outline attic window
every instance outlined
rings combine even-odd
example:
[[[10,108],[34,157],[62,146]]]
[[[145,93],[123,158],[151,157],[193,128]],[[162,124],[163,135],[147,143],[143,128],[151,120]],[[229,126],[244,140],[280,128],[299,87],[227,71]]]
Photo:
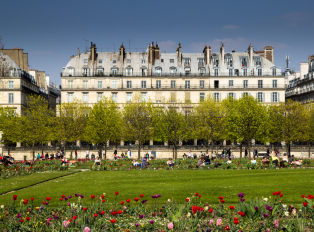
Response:
[[[84,63],[88,63],[88,59],[84,59]]]

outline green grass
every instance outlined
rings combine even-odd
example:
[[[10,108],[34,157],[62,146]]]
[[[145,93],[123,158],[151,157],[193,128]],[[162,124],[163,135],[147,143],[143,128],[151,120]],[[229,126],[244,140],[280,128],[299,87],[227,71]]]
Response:
[[[30,175],[20,176],[15,177],[7,179],[0,180],[0,194],[15,190],[21,188],[25,187],[44,181],[54,178],[66,175],[73,172],[67,171],[63,171],[61,172],[51,172],[35,173]]]
[[[218,204],[218,196],[223,196],[227,204],[234,204],[238,202],[238,192],[244,192],[246,199],[258,197],[270,197],[274,191],[281,191],[284,195],[282,199],[284,203],[293,204],[302,202],[301,194],[313,194],[314,176],[314,170],[310,169],[277,169],[273,170],[186,170],[168,171],[164,170],[154,171],[112,171],[108,172],[102,171],[91,172],[91,171],[82,172],[47,182],[21,190],[17,191],[13,194],[9,194],[0,196],[0,205],[10,201],[15,193],[19,199],[35,197],[34,205],[39,206],[44,199],[48,196],[52,198],[51,205],[54,206],[58,205],[61,194],[70,195],[74,198],[74,193],[79,193],[85,195],[83,202],[90,202],[90,195],[94,194],[99,196],[106,192],[107,202],[112,202],[115,198],[114,192],[118,190],[117,202],[130,198],[132,200],[142,194],[146,194],[143,199],[147,199],[149,203],[154,203],[150,195],[160,194],[163,202],[170,198],[174,198],[179,202],[184,202],[186,197],[189,197],[196,192],[202,195],[201,201],[211,204]],[[3,182],[0,181],[2,191]]]

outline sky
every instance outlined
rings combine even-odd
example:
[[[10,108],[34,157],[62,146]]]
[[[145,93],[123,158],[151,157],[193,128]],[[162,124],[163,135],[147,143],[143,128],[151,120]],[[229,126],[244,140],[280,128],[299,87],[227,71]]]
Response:
[[[77,48],[84,53],[86,45],[89,49],[91,42],[95,43],[98,51],[117,51],[123,41],[127,51],[145,51],[151,42],[158,42],[161,52],[174,52],[180,41],[183,53],[196,52],[202,52],[205,44],[210,45],[213,52],[219,52],[220,44],[224,43],[226,52],[231,52],[233,48],[238,52],[245,52],[250,44],[254,45],[254,50],[262,50],[265,45],[274,47],[274,63],[284,71],[286,66],[285,58],[288,54],[290,58],[290,67],[298,71],[300,67],[300,62],[308,62],[308,56],[314,54],[314,0],[308,0],[248,0],[222,0],[214,1],[161,0],[157,1],[145,0],[77,0],[73,1],[67,0],[58,1],[35,0],[23,1],[11,0],[1,2],[0,27],[0,33],[6,48],[20,47],[29,55],[29,66],[50,75],[50,79],[57,84],[61,83],[60,74],[69,61],[71,55],[77,55]]]

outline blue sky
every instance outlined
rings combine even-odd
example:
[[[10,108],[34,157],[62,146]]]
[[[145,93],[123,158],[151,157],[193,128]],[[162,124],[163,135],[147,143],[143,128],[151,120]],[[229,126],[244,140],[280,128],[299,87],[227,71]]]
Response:
[[[84,39],[88,40],[87,44],[90,48],[90,42],[96,43],[98,51],[112,51],[124,43],[128,52],[130,37],[131,43],[131,51],[142,51],[153,41],[158,43],[162,52],[175,52],[178,42],[182,43],[182,52],[202,52],[205,43],[211,46],[213,52],[218,52],[221,42],[224,42],[227,52],[234,49],[238,52],[244,52],[251,42],[255,50],[260,50],[266,45],[272,45],[274,49],[274,57],[275,65],[285,68],[285,56],[290,55],[290,66],[299,71],[300,62],[307,62],[308,56],[314,54],[314,0],[308,0],[272,0],[254,1],[240,0],[236,1],[226,0],[211,1],[161,0],[157,1],[143,0],[116,0],[112,1],[100,0],[53,1],[37,0],[21,1],[11,0],[1,2],[0,27],[0,33],[7,48],[19,47],[29,54],[29,66],[46,72],[56,84],[60,84],[60,73],[69,60],[71,55],[76,55],[78,46],[82,52],[86,49]]]

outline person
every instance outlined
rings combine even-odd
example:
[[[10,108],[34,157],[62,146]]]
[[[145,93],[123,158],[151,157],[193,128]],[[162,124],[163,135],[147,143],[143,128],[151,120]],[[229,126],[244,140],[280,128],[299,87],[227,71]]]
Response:
[[[117,160],[117,154],[114,154],[114,159]]]
[[[95,160],[95,165],[97,165],[101,166],[101,162],[99,158],[99,156],[97,156],[97,158]]]
[[[78,157],[78,154],[76,149],[75,151],[75,159],[79,158]]]
[[[137,162],[134,158],[132,161],[133,166],[138,167],[139,165],[142,169],[142,163]]]
[[[294,155],[292,155],[289,159],[289,163],[291,164],[294,160]]]
[[[169,167],[173,168],[173,164],[174,166],[172,159],[170,157],[168,161],[167,160],[167,165],[169,165]]]
[[[48,151],[45,155],[45,159],[48,160],[49,158],[49,156]]]
[[[205,165],[209,165],[210,164],[210,160],[209,155],[206,155],[204,158]]]
[[[146,159],[149,159],[149,155],[147,151],[146,155]]]
[[[41,159],[44,159],[45,157],[43,153],[41,156]]]
[[[61,159],[61,165],[63,166],[67,165],[68,161],[64,155],[64,158]]]
[[[60,156],[62,160],[64,156],[64,151],[62,150]]]
[[[194,160],[195,159],[197,158],[197,154],[195,152],[193,155]]]
[[[103,158],[106,159],[106,152],[107,151],[103,150]]]
[[[222,159],[224,157],[225,151],[223,148],[221,155]]]
[[[203,154],[202,151],[200,151],[199,156],[200,158]]]
[[[226,161],[227,164],[231,164],[232,162],[229,156],[227,163]]]
[[[200,157],[198,161],[197,166],[200,167],[204,165],[205,165],[205,163],[203,157]]]
[[[131,152],[129,148],[128,151],[128,158],[131,158]]]
[[[268,147],[266,154],[267,152],[267,155],[268,157],[270,152],[269,149]]]
[[[251,163],[255,165],[256,163],[256,161],[254,157],[253,157],[251,161]]]
[[[255,148],[253,151],[253,157],[255,157]]]
[[[92,152],[91,159],[95,159],[95,156]]]
[[[281,157],[283,162],[288,162],[288,157],[285,152],[284,155]]]
[[[188,154],[188,157],[189,159],[193,157],[192,156],[191,149]]]
[[[279,160],[276,156],[274,152],[271,156],[272,160],[272,163],[276,165],[277,166],[278,166]]]
[[[37,155],[37,159],[40,159],[41,157],[39,153]]]
[[[121,157],[123,160],[124,156],[124,152],[121,153]]]
[[[86,159],[90,158],[89,157],[89,150],[87,150],[86,153]]]
[[[141,161],[142,161],[142,163],[141,167],[143,168],[148,165],[148,164],[147,160],[144,156]]]
[[[117,156],[117,150],[115,148],[114,153],[114,155]]]
[[[229,148],[228,151],[228,155],[230,159],[231,156],[231,149]]]
[[[303,161],[300,159],[296,161],[292,161],[292,163],[291,164],[300,166],[300,164],[301,166]]]
[[[184,161],[185,160],[187,156],[184,152],[183,157]]]
[[[269,163],[269,161],[266,157],[265,155],[262,160],[263,164]]]
[[[245,148],[245,158],[247,158],[248,154],[247,148]]]

